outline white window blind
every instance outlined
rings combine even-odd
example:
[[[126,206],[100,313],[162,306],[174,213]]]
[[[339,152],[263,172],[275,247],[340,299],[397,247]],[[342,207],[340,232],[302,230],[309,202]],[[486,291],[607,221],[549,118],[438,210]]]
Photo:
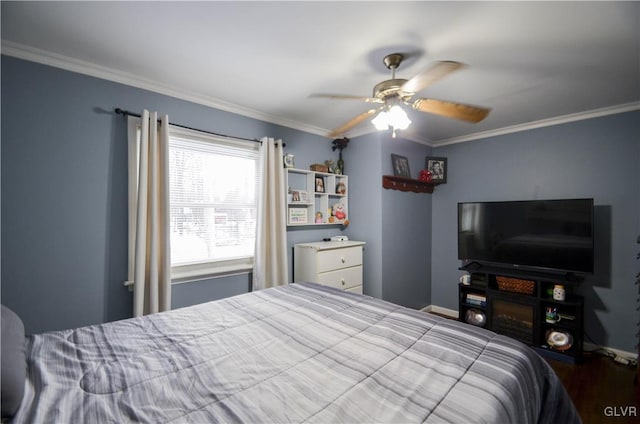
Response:
[[[251,267],[254,253],[257,208],[258,168],[258,143],[234,142],[220,137],[199,135],[181,130],[172,132],[170,136],[170,173],[171,243],[172,266],[186,272],[189,267],[197,271],[211,264],[210,272],[235,270]]]
[[[254,256],[259,175],[259,144],[248,141],[237,141],[227,138],[170,126],[169,144],[170,216],[172,281],[179,281],[233,272],[248,271],[252,269]]]

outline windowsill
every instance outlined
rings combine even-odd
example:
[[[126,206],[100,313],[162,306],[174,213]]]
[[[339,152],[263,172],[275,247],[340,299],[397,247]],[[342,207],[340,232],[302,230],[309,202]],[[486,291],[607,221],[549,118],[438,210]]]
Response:
[[[253,258],[240,258],[231,260],[199,263],[188,264],[172,267],[171,274],[172,284],[179,284],[193,281],[218,278],[236,274],[249,273],[253,271]]]

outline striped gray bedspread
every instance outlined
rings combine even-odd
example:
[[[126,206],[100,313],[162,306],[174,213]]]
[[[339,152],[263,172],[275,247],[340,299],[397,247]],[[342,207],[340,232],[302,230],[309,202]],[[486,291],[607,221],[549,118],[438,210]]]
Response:
[[[534,351],[517,341],[472,326],[367,297],[313,284],[297,283],[149,316],[76,329],[31,336],[28,341],[28,372],[27,393],[14,422],[97,423],[207,423],[224,422],[267,423],[303,422],[322,423],[415,423],[568,423],[581,421],[554,371]]]

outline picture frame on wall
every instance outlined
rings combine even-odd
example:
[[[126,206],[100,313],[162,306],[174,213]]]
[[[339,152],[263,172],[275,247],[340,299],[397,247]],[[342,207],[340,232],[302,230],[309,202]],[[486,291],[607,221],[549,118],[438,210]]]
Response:
[[[411,178],[409,163],[407,157],[402,156],[395,154],[391,154],[392,164],[393,168],[394,176],[398,176],[402,177]]]
[[[434,183],[444,184],[447,180],[447,157],[433,157],[427,156],[425,159],[425,169],[431,173],[431,181]]]

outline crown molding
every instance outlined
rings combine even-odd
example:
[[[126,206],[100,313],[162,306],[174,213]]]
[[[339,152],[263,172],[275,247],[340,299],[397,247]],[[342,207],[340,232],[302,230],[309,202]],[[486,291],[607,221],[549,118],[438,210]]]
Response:
[[[640,110],[640,102],[629,103],[597,109],[530,122],[472,134],[464,136],[446,139],[435,143],[434,147],[438,147],[453,144],[482,139],[519,132],[540,128],[564,124],[584,120],[632,111]]]
[[[188,91],[134,75],[73,58],[5,40],[2,40],[2,54],[90,76],[150,91],[224,111],[286,127],[317,135],[326,136],[329,130],[286,119],[232,103]]]

